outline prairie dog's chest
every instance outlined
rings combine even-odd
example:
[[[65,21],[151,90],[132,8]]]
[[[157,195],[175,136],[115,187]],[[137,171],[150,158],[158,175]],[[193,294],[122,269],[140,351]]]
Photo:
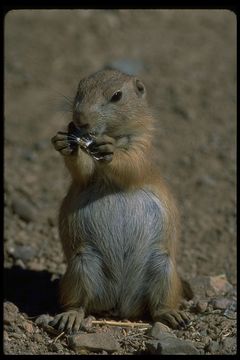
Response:
[[[131,192],[113,191],[104,190],[93,186],[77,196],[73,194],[73,197],[71,202],[72,206],[70,212],[74,218],[74,223],[77,228],[77,233],[81,235],[81,240],[89,244],[104,248],[109,244],[115,248],[124,247],[133,241],[147,241],[147,239],[153,241],[158,237],[162,227],[163,217],[163,208],[159,199],[152,193],[143,189],[136,190]]]

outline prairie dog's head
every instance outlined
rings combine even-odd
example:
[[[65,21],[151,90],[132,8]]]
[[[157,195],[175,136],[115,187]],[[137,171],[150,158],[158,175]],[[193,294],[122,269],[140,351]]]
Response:
[[[146,130],[148,119],[150,120],[149,112],[146,99],[146,92],[145,87],[141,81],[134,76],[128,75],[116,70],[109,69],[100,71],[88,77],[84,78],[80,81],[73,105],[73,121],[78,127],[82,127],[86,129],[90,132],[94,132],[97,134],[107,134],[111,136],[119,136],[130,135],[134,132]]]

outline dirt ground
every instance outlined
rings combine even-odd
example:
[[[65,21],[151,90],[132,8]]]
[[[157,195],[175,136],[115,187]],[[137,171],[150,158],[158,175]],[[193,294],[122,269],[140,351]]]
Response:
[[[23,10],[9,12],[5,19],[5,54],[4,185],[5,196],[4,207],[5,326],[4,331],[4,351],[8,354],[20,354],[75,353],[68,346],[65,335],[53,343],[50,334],[26,318],[48,313],[53,314],[57,312],[57,292],[59,277],[64,273],[66,265],[58,237],[57,222],[57,212],[70,180],[60,155],[53,149],[50,138],[71,120],[71,113],[66,111],[66,96],[73,98],[79,79],[111,63],[137,74],[145,83],[148,93],[148,100],[156,115],[157,122],[156,141],[157,156],[164,176],[170,185],[178,201],[182,219],[182,233],[178,259],[179,269],[184,278],[190,282],[225,274],[229,288],[222,295],[209,293],[206,297],[196,293],[196,299],[186,305],[193,316],[192,331],[174,331],[179,338],[192,340],[201,353],[220,354],[236,352],[236,261],[236,18],[233,12],[220,10]],[[133,353],[145,349],[142,337],[139,346],[122,345],[120,353]],[[208,312],[201,308],[207,297]],[[228,309],[234,316],[225,316]]]

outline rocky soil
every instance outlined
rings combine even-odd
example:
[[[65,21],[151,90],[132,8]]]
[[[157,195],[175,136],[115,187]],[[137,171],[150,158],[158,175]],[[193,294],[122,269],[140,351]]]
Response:
[[[27,10],[9,12],[5,19],[5,108],[4,133],[4,354],[170,354],[236,354],[236,97],[236,18],[232,12],[220,10],[122,10],[108,11],[86,10]],[[43,325],[42,318],[58,313],[58,283],[66,267],[58,237],[57,212],[70,180],[60,156],[52,147],[49,139],[71,120],[65,97],[73,98],[79,79],[110,63],[121,69],[138,75],[146,84],[150,104],[156,115],[156,156],[162,168],[162,173],[172,188],[178,201],[182,217],[182,233],[178,257],[179,271],[192,287],[195,297],[182,305],[191,317],[191,323],[186,329],[172,330],[160,323],[151,324],[141,318],[135,326],[123,318],[121,324],[114,319],[88,318],[81,332],[75,335],[57,333],[52,327]]]

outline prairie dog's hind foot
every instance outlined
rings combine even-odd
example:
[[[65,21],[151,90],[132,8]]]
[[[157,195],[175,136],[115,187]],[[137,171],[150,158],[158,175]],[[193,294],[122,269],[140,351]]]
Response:
[[[64,331],[69,334],[78,332],[80,330],[82,322],[84,319],[84,310],[81,308],[74,310],[69,310],[65,312],[56,315],[52,321],[48,324],[56,328],[60,331]]]
[[[171,310],[169,311],[165,311],[167,312],[157,314],[157,312],[153,317],[154,321],[159,321],[169,326],[174,329],[178,329],[185,328],[189,325],[191,320],[187,314],[183,311],[175,310]]]

